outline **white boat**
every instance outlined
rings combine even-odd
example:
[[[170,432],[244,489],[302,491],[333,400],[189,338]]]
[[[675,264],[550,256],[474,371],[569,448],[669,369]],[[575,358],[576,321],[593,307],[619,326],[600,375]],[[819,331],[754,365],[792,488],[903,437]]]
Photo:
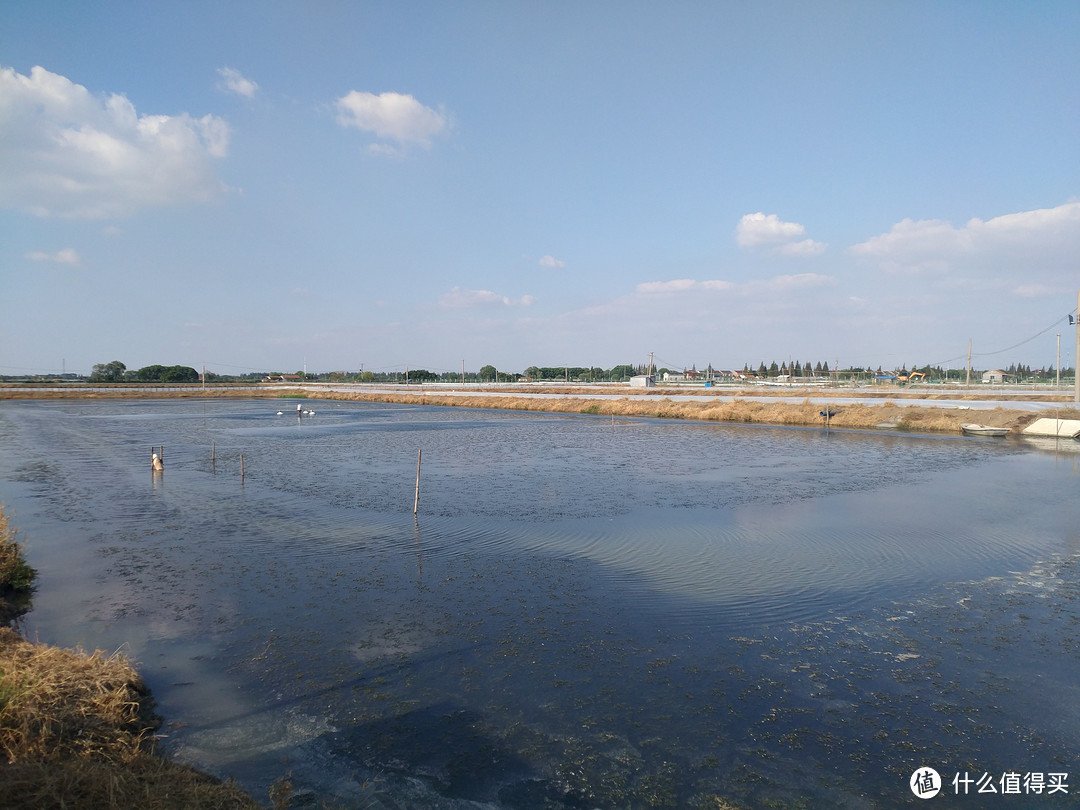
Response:
[[[961,425],[961,429],[964,435],[981,436],[989,436],[998,437],[1007,435],[1010,428],[989,426],[978,424],[966,423]]]

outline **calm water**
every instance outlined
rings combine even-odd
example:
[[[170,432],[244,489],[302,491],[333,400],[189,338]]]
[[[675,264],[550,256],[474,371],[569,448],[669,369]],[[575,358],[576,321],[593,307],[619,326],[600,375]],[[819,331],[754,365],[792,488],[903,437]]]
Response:
[[[167,720],[165,746],[176,758],[240,782],[262,800],[272,782],[290,773],[300,804],[331,800],[345,807],[547,808],[713,807],[721,796],[744,807],[909,807],[908,776],[924,764],[944,773],[1069,772],[1069,794],[990,798],[1014,806],[1069,806],[1080,791],[1080,692],[1075,675],[1080,654],[1080,454],[1039,451],[1012,441],[797,430],[348,403],[304,402],[317,413],[298,423],[294,399],[275,402],[0,403],[0,499],[13,509],[41,583],[22,630],[52,644],[122,651],[137,661]],[[418,449],[423,451],[419,517],[412,517]],[[150,451],[163,444],[166,471],[151,474]]]

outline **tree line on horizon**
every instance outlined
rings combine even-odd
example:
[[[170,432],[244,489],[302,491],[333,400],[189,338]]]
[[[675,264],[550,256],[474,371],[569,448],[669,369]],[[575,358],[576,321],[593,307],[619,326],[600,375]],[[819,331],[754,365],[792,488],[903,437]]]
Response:
[[[268,377],[305,381],[388,383],[463,382],[516,382],[521,380],[551,382],[625,382],[634,376],[652,374],[661,378],[671,372],[684,373],[695,379],[721,379],[735,375],[733,370],[716,370],[710,365],[704,370],[691,369],[651,368],[644,364],[621,364],[608,369],[597,367],[561,366],[550,367],[530,366],[522,372],[501,370],[488,363],[475,372],[434,372],[423,368],[390,371],[334,372],[283,374],[277,371],[227,375],[206,372],[206,382],[256,382]],[[966,370],[927,365],[889,369],[852,366],[845,368],[830,367],[828,361],[815,363],[760,361],[756,368],[747,362],[738,374],[746,378],[775,379],[780,377],[804,379],[861,376],[892,377],[905,378],[916,371],[929,381],[965,379]],[[199,383],[203,378],[195,368],[179,365],[166,366],[157,364],[130,371],[123,362],[115,361],[95,365],[87,381],[98,383]],[[1014,363],[1000,369],[1007,377],[1018,380],[1051,382],[1059,375],[1053,366],[1034,370],[1028,365]],[[1060,373],[1064,378],[1073,376],[1073,368],[1061,368]],[[980,379],[984,370],[971,369]]]

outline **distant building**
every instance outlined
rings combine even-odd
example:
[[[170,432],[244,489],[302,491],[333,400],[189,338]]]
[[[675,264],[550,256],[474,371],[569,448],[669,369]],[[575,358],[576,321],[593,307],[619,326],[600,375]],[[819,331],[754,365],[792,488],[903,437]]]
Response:
[[[655,378],[650,375],[635,375],[630,378],[630,387],[655,387]]]
[[[982,376],[982,383],[1004,383],[1007,376],[1005,372],[997,369],[985,372]]]

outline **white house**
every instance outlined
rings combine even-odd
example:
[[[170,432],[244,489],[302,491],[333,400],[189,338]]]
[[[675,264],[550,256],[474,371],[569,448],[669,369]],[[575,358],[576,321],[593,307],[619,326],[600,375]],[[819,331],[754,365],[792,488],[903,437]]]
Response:
[[[995,369],[990,371],[985,372],[982,376],[982,383],[1002,383],[1005,381],[1006,375],[1003,371]]]

